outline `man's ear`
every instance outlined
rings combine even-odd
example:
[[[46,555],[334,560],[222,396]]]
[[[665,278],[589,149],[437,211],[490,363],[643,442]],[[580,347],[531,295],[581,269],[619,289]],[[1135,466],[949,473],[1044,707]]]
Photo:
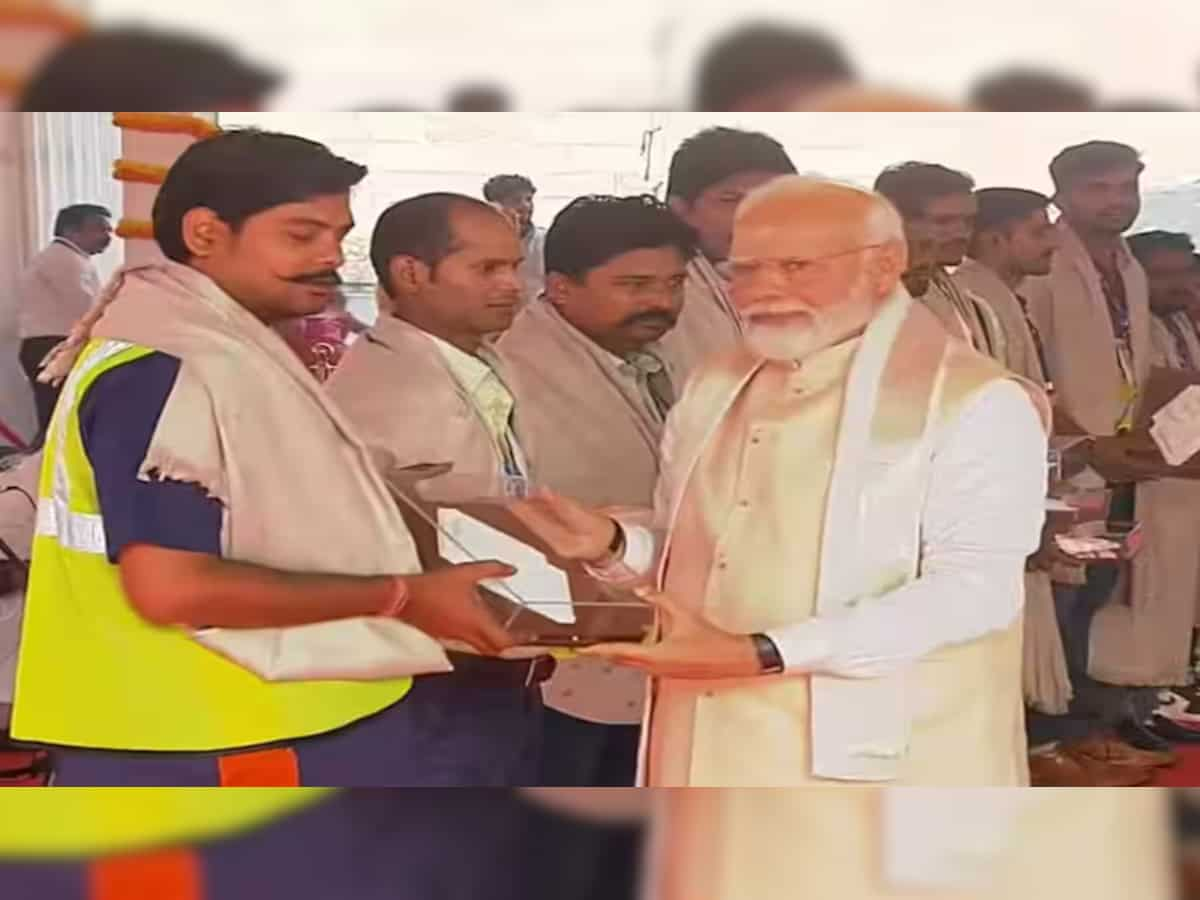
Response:
[[[194,207],[186,212],[181,222],[181,233],[184,244],[191,256],[200,259],[208,258],[220,244],[232,237],[232,232],[228,224],[219,218],[215,211],[206,207]]]
[[[391,259],[388,266],[392,287],[393,296],[400,296],[409,295],[417,292],[430,282],[432,273],[430,267],[423,261],[415,257],[406,255],[399,255]]]
[[[545,298],[560,312],[568,305],[574,292],[576,285],[573,279],[561,272],[552,272],[546,274],[545,289]]]

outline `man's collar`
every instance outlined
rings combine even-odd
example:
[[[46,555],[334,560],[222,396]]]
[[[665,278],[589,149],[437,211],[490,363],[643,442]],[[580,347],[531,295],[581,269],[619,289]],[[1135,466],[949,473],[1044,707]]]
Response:
[[[74,242],[67,238],[62,236],[55,236],[52,242],[60,243],[86,258],[91,255]]]

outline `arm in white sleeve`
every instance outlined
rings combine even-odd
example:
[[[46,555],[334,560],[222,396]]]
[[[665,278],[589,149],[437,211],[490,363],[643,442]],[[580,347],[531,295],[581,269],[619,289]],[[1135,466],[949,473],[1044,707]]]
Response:
[[[922,519],[922,564],[920,576],[903,587],[837,615],[820,616],[772,631],[769,635],[781,652],[787,672],[817,672],[845,677],[876,677],[912,662],[940,648],[967,642],[1010,626],[1021,610],[1025,559],[1038,548],[1044,516],[1047,440],[1038,414],[1025,390],[1013,381],[1002,381],[985,387],[939,442],[933,459],[929,491]]]

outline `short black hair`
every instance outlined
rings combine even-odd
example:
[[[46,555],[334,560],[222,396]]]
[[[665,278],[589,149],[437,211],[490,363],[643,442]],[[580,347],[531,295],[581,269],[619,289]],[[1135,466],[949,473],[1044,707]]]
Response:
[[[65,207],[57,213],[54,224],[54,235],[60,237],[71,231],[75,231],[84,226],[89,219],[96,218],[112,219],[112,212],[102,205],[92,204],[76,204]]]
[[[1191,236],[1185,233],[1162,230],[1151,230],[1131,235],[1127,241],[1131,253],[1143,264],[1155,253],[1166,251],[1195,254],[1195,244]]]
[[[975,235],[992,230],[1003,229],[1026,219],[1035,213],[1047,209],[1051,204],[1051,199],[1045,195],[1035,191],[1017,188],[998,187],[981,189],[974,193],[978,203],[978,213],[975,220]]]
[[[1096,97],[1092,88],[1083,81],[1051,71],[1033,68],[1013,67],[993,73],[979,80],[970,90],[969,106],[982,111],[1001,112],[1050,111],[1089,111],[1096,107]]]
[[[527,176],[516,174],[502,174],[491,177],[483,186],[482,192],[485,199],[490,202],[502,203],[522,193],[536,194],[536,188],[531,180]]]
[[[667,197],[683,199],[691,204],[704,191],[728,177],[746,172],[759,171],[783,175],[796,174],[796,169],[783,146],[776,140],[764,134],[725,127],[713,127],[702,131],[684,140],[673,154],[669,168],[667,187]]]
[[[591,270],[622,254],[636,250],[672,246],[679,250],[685,261],[690,260],[697,250],[697,236],[694,230],[674,214],[669,207],[651,195],[640,195],[621,197],[609,195],[587,195],[575,199],[557,214],[545,237],[544,248],[545,269],[547,273],[556,272],[575,279],[583,278]]]
[[[511,110],[511,101],[507,94],[497,86],[485,84],[467,84],[454,89],[447,98],[446,109],[451,112],[504,112]]]
[[[398,256],[410,256],[420,260],[433,269],[454,250],[454,236],[451,220],[455,209],[479,209],[494,215],[500,215],[486,203],[465,195],[447,192],[435,192],[420,195],[397,202],[384,211],[376,223],[371,239],[370,254],[372,265],[381,286],[387,295],[392,296],[393,286],[389,270],[391,260]]]
[[[1056,191],[1061,191],[1077,178],[1126,166],[1135,167],[1139,173],[1145,169],[1137,149],[1121,143],[1095,140],[1066,148],[1053,158],[1049,168]]]
[[[743,97],[789,81],[802,81],[817,84],[832,84],[857,78],[855,69],[841,47],[825,34],[811,29],[766,22],[745,23],[717,39],[703,55],[696,78],[694,106],[697,111],[734,111]]]
[[[886,168],[876,179],[874,190],[889,200],[905,218],[920,217],[929,201],[953,194],[971,194],[974,190],[975,182],[968,174],[938,164],[910,161]]]
[[[172,165],[156,197],[152,215],[155,238],[168,259],[186,263],[190,255],[182,236],[182,221],[187,212],[198,207],[207,207],[235,231],[249,218],[268,209],[321,196],[346,193],[366,176],[366,167],[337,156],[320,143],[293,135],[246,129],[225,132],[190,145]]]
[[[281,77],[275,72],[243,60],[223,45],[187,34],[135,26],[94,30],[72,39],[51,54],[25,86],[17,102],[18,111],[124,110],[133,111],[170,111],[217,110],[234,101],[260,101],[278,86]]]

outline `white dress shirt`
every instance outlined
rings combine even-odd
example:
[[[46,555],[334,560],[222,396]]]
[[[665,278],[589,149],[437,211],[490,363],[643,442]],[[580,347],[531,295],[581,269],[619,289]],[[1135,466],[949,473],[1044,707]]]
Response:
[[[65,238],[58,237],[35,257],[22,274],[18,285],[20,338],[67,336],[76,322],[90,309],[101,288],[98,272],[87,253]]]
[[[1047,476],[1045,466],[1030,466],[1030,459],[1046,460],[1047,440],[1039,417],[1023,387],[1012,381],[999,381],[987,386],[937,441],[922,521],[921,573],[916,579],[889,594],[835,616],[818,616],[769,632],[789,672],[868,678],[897,669],[942,647],[964,643],[1009,626],[1022,609],[1025,560],[1040,544]],[[627,547],[619,569],[645,577],[653,570],[660,547],[651,529],[623,524]],[[595,571],[600,578],[619,576],[617,570]]]
[[[522,295],[524,303],[536,300],[544,290],[545,284],[544,246],[546,230],[532,225],[530,232],[522,238],[523,259],[518,269],[518,275],[522,284]]]

